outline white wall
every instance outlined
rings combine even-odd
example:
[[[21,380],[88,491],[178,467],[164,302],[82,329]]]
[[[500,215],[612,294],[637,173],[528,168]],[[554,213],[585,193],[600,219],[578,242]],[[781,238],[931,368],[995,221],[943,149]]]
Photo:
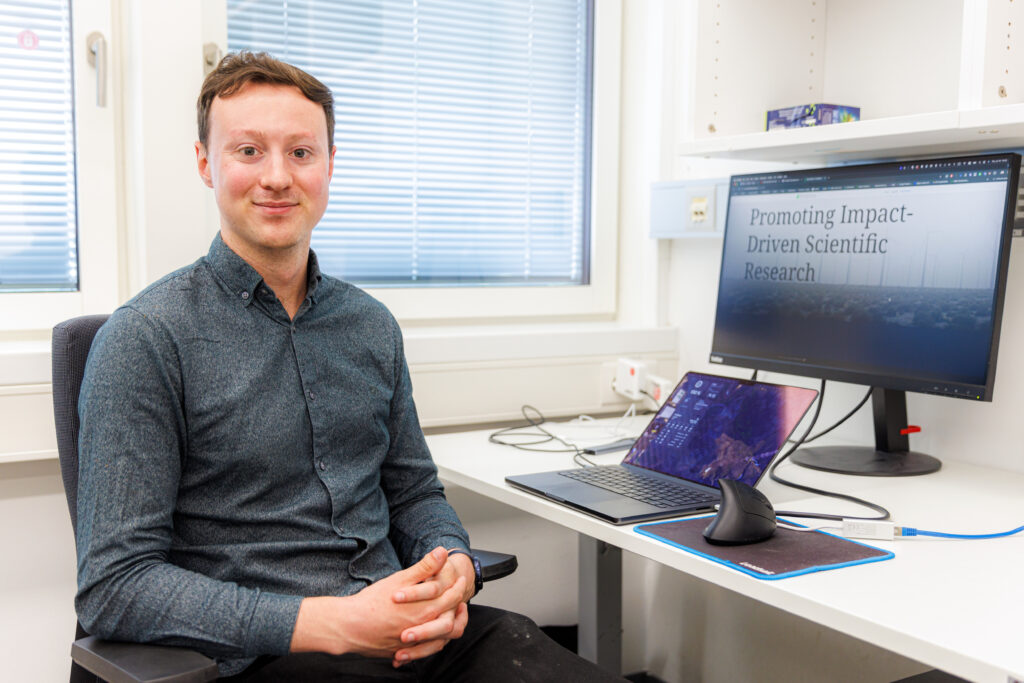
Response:
[[[0,678],[13,681],[68,681],[70,644],[75,634],[75,619],[72,603],[75,592],[75,555],[69,515],[57,462],[52,460],[2,464],[0,471],[0,548],[4,548],[0,568],[0,662]]]

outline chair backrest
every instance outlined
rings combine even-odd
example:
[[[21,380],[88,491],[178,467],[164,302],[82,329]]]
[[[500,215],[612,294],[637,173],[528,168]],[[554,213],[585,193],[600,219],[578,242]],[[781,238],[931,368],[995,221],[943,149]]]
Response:
[[[60,323],[53,328],[51,349],[52,369],[52,390],[59,461],[73,529],[77,532],[77,497],[79,462],[78,449],[79,428],[78,399],[89,351],[96,333],[110,315],[89,315],[74,318]]]

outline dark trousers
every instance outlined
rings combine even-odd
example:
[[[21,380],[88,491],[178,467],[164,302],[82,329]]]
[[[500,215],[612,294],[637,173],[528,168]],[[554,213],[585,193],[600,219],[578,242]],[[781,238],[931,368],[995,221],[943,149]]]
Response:
[[[355,655],[334,656],[316,653],[291,654],[280,657],[262,657],[240,674],[223,680],[257,682],[301,681],[312,683],[323,681],[343,681],[347,683],[389,681],[417,682],[514,683],[599,683],[625,680],[619,676],[581,658],[550,639],[527,617],[490,607],[470,605],[468,623],[462,638],[450,642],[438,653],[395,669],[389,659],[366,658]]]

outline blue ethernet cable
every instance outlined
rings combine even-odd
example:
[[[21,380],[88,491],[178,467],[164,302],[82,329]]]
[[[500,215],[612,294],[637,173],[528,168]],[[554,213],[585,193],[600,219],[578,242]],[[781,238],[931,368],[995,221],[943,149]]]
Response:
[[[1024,525],[1015,529],[1004,532],[985,534],[957,534],[922,530],[910,527],[896,527],[894,531],[896,536],[910,537],[911,536],[925,536],[958,539],[986,539],[1010,536],[1024,531]]]
[[[801,527],[794,530],[807,531],[826,528],[839,528],[842,535],[849,538],[860,538],[887,541],[891,541],[907,537],[920,536],[967,540],[990,539],[1010,536],[1024,531],[1024,526],[1005,532],[982,534],[958,534],[924,530],[911,527],[900,527],[890,521],[870,520],[865,520],[858,518],[848,518],[842,520],[842,527]],[[780,526],[791,528],[784,520],[780,520]]]

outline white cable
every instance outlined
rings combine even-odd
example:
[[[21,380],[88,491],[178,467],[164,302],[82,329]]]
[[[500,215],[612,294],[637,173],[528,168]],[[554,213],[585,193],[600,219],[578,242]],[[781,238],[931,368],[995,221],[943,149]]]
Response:
[[[839,530],[840,527],[829,525],[807,526],[796,525],[785,521],[781,519],[777,519],[777,525],[780,527],[795,531],[803,532],[816,531],[826,529],[832,529]]]
[[[602,424],[598,423],[596,419],[590,415],[582,414],[566,422],[551,426],[551,430],[564,440],[576,445],[579,440],[592,440],[600,438],[606,438],[610,439],[631,437],[630,432],[622,427],[622,423],[627,419],[636,416],[636,405],[632,403],[614,425]],[[592,433],[580,434],[573,434],[568,430],[572,428],[577,428],[585,432],[590,431]],[[569,428],[562,431],[557,427]]]

